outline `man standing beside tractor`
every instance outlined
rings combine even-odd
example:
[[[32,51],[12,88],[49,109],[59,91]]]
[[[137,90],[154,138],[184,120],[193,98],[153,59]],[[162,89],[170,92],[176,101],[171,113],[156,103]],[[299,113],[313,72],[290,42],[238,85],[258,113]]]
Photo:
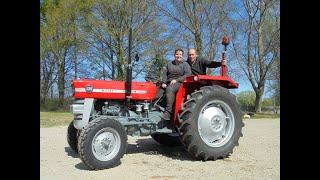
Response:
[[[183,50],[181,49],[176,49],[175,52],[175,60],[169,62],[163,67],[161,75],[162,85],[163,88],[166,88],[166,101],[167,105],[166,106],[165,111],[162,115],[161,113],[161,118],[165,120],[170,120],[170,118],[172,114],[173,105],[175,100],[175,95],[181,85],[187,76],[191,75],[191,69],[187,62],[183,61]]]

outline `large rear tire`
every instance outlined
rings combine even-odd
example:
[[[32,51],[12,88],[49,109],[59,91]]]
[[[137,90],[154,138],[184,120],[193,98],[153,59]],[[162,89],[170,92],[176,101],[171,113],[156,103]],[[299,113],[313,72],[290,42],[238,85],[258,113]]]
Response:
[[[242,136],[242,128],[244,124],[242,120],[242,113],[236,101],[235,96],[231,94],[228,90],[222,87],[214,85],[215,86],[207,86],[203,87],[198,91],[192,93],[190,99],[183,104],[182,112],[179,117],[179,121],[182,123],[179,129],[181,134],[181,139],[188,152],[194,157],[205,161],[211,159],[213,160],[226,158],[233,152],[233,148],[238,145],[239,138]]]
[[[81,159],[90,169],[95,170],[111,168],[120,164],[120,160],[123,156],[126,151],[127,143],[127,135],[125,130],[123,126],[117,121],[113,119],[107,118],[108,119],[97,118],[92,121],[81,131],[79,139],[78,147],[79,151],[79,155]]]
[[[155,134],[151,134],[151,137],[157,142],[162,145],[169,146],[178,146],[182,145],[180,138],[178,133],[172,133],[168,134],[164,133],[153,133]]]
[[[73,120],[69,125],[67,131],[67,141],[71,149],[75,151],[77,154],[78,152],[78,131],[73,125]]]

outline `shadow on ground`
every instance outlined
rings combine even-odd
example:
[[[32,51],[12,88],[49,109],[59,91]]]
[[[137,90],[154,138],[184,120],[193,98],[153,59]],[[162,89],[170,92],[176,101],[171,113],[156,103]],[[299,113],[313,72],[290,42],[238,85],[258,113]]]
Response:
[[[149,139],[139,139],[135,142],[138,144],[128,144],[126,154],[130,154],[143,153],[149,155],[162,155],[173,159],[182,160],[193,161],[195,160],[191,156],[185,149],[183,145],[171,147],[158,144],[158,143],[151,138],[147,138]]]
[[[67,154],[69,156],[73,158],[80,158],[78,153],[77,153],[69,147],[65,147],[65,151]],[[80,170],[90,170],[83,162],[81,162],[77,164],[76,163],[75,167]]]
[[[79,157],[78,153],[77,153],[69,147],[65,147],[65,152],[66,152],[68,156],[70,156],[74,158],[79,158]]]
[[[142,153],[148,155],[160,155],[168,157],[176,160],[187,161],[195,161],[195,160],[185,149],[183,145],[171,147],[159,144],[151,138],[147,138],[149,139],[137,139],[136,144],[128,143],[127,148],[126,154],[137,154]],[[65,151],[67,155],[73,158],[80,158],[78,153],[77,153],[69,147],[65,147]],[[76,164],[75,167],[80,170],[91,170],[82,162]]]

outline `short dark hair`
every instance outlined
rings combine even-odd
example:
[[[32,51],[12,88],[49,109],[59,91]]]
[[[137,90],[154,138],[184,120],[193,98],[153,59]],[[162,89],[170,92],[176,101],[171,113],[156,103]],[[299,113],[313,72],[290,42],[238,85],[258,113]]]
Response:
[[[183,49],[179,48],[178,47],[175,51],[175,55],[177,51],[181,51],[183,55],[184,53]]]
[[[188,50],[188,54],[190,50],[194,50],[197,55],[197,51],[196,48],[189,48]]]

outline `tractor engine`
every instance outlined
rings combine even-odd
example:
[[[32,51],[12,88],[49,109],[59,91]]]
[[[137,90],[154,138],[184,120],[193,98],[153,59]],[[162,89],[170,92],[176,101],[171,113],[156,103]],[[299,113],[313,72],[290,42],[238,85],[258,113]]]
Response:
[[[103,107],[102,105],[101,114],[103,115],[116,116],[120,116],[121,114],[121,107],[120,103],[115,103],[111,101],[112,102],[105,101]]]
[[[141,102],[135,105],[135,111],[134,111],[139,117],[140,118],[148,118],[149,116],[150,103],[146,102]]]
[[[104,101],[102,105],[100,110],[96,110],[101,112],[101,115],[112,116],[126,116],[126,107],[123,102],[117,101]],[[128,107],[128,109],[130,116],[140,118],[148,118],[150,107],[150,103],[146,102],[135,102],[134,104],[130,104]]]

